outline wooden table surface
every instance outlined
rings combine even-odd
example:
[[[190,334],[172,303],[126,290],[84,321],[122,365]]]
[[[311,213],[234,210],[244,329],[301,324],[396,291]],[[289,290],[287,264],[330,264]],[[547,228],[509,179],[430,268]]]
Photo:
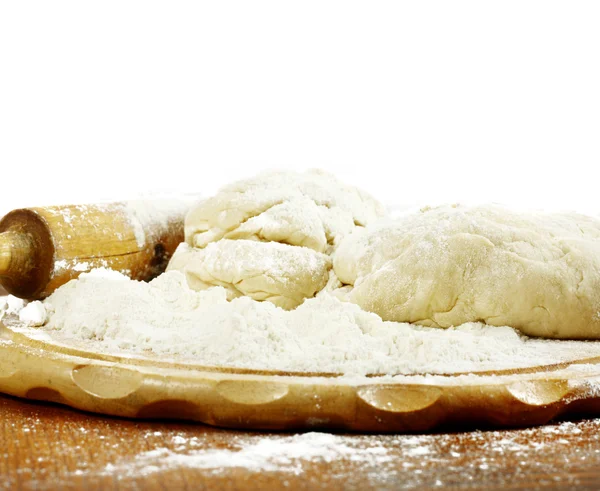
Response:
[[[185,489],[403,489],[475,488],[518,489],[550,488],[569,489],[600,489],[600,419],[561,422],[532,429],[446,433],[423,435],[346,435],[312,434],[298,435],[221,430],[198,424],[158,421],[135,421],[84,413],[61,406],[27,401],[0,395],[0,489],[138,489],[142,490]]]

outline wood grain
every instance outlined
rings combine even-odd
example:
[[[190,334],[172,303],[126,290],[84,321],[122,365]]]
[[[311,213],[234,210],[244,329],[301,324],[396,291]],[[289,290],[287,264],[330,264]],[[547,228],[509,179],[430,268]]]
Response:
[[[279,470],[255,470],[245,467],[213,469],[192,467],[194,456],[212,450],[237,450],[242,442],[265,438],[275,441],[287,438],[285,433],[255,433],[221,430],[201,425],[169,422],[144,422],[93,415],[59,406],[24,401],[0,395],[0,437],[4,447],[0,452],[0,489],[141,489],[145,490],[184,489],[374,489],[433,489],[441,487],[503,489],[600,489],[600,420],[581,420],[575,423],[560,423],[532,429],[489,431],[426,435],[339,435],[340,440],[358,449],[356,454],[343,455],[329,462],[298,459]],[[179,462],[165,467],[163,454],[168,451],[183,458]],[[369,456],[378,453],[377,466]],[[144,466],[138,464],[143,456]]]

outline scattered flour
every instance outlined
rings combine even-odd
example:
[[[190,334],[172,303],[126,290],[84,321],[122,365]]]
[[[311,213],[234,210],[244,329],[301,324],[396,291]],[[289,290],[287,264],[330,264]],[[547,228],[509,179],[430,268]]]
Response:
[[[4,297],[0,297],[0,320],[7,315],[18,315],[20,311],[24,308],[26,302],[21,299],[11,295]]]
[[[245,296],[228,301],[225,289],[217,286],[200,292],[188,288],[184,275],[176,271],[165,273],[149,283],[134,281],[117,272],[100,268],[67,283],[42,303],[34,302],[21,311],[22,321],[32,325],[44,325],[32,332],[49,336],[57,343],[80,344],[89,349],[111,353],[121,350],[153,356],[170,357],[205,365],[293,372],[343,373],[348,375],[383,374],[442,374],[531,367],[570,361],[599,355],[597,342],[551,341],[525,338],[509,327],[493,327],[472,323],[444,330],[384,321],[377,316],[325,293],[306,301],[294,311],[286,311],[268,302],[258,302]]]
[[[305,434],[265,433],[256,434],[232,430],[207,429],[203,426],[172,423],[109,421],[66,411],[64,427],[55,428],[52,423],[55,414],[35,405],[26,413],[9,400],[3,404],[5,433],[26,432],[28,437],[15,447],[22,455],[18,469],[9,467],[0,481],[0,489],[44,489],[69,488],[75,485],[99,488],[118,484],[119,488],[143,489],[149,482],[167,482],[172,489],[193,481],[195,488],[208,489],[226,487],[239,482],[247,489],[264,489],[275,482],[291,489],[429,489],[443,486],[448,489],[516,488],[527,489],[535,488],[594,489],[593,482],[600,453],[600,419],[564,422],[528,429],[404,435],[367,435],[312,433]],[[25,441],[34,441],[47,438],[47,445],[34,446],[25,452]],[[63,466],[49,465],[60,454],[66,462]],[[65,428],[69,429],[71,438],[64,438]]]
[[[209,442],[201,436],[184,437],[182,432],[167,440],[146,441],[153,449],[138,453],[133,458],[109,464],[86,474],[116,475],[123,481],[184,469],[205,476],[209,480],[244,475],[257,477],[275,473],[291,486],[303,484],[315,489],[345,488],[418,489],[441,487],[480,489],[485,484],[496,489],[518,484],[522,487],[532,486],[532,473],[540,487],[560,484],[564,487],[576,487],[584,477],[578,477],[578,471],[593,471],[598,459],[598,430],[600,419],[576,422],[565,422],[530,429],[407,435],[335,435],[327,433],[313,433],[286,435],[211,434],[217,441]],[[556,472],[556,455],[560,455],[561,472]],[[310,480],[315,471],[322,478],[317,481]]]
[[[305,462],[324,462],[328,463],[341,458],[349,458],[353,460],[369,461],[373,464],[386,462],[391,459],[384,447],[377,445],[365,448],[356,448],[345,438],[331,434],[311,432],[282,438],[259,437],[253,438],[234,449],[209,449],[192,451],[186,454],[178,453],[163,447],[139,454],[131,461],[122,466],[108,465],[104,472],[111,473],[116,471],[132,475],[139,474],[141,470],[146,475],[155,472],[159,472],[170,467],[182,467],[198,469],[208,469],[218,473],[230,468],[242,468],[255,472],[291,472],[297,474],[301,472]],[[159,460],[160,466],[153,465]]]
[[[46,309],[43,304],[39,301],[35,301],[26,305],[19,313],[19,320],[24,323],[30,326],[41,326],[46,322],[47,318],[47,313]]]
[[[98,258],[94,258],[93,262],[83,261],[81,262],[75,259],[71,260],[62,259],[55,262],[54,269],[54,274],[60,274],[66,270],[69,270],[77,272],[87,272],[93,269],[98,268],[104,268],[108,267],[109,263],[106,259]]]

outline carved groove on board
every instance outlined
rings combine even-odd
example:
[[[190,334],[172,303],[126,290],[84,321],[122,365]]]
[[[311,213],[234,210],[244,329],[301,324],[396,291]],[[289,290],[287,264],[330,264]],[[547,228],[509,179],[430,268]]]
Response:
[[[407,413],[421,410],[431,406],[439,399],[443,392],[440,388],[432,387],[383,386],[382,386],[364,386],[358,389],[357,394],[360,399],[369,405],[379,410],[397,413]]]
[[[532,406],[539,406],[548,405],[560,401],[569,391],[569,383],[565,380],[532,380],[528,381],[517,382],[507,386],[508,392],[519,401]]]
[[[104,399],[119,399],[127,396],[135,392],[142,384],[144,379],[143,375],[139,372],[115,366],[107,366],[90,364],[76,366],[71,373],[71,377],[74,383],[82,390],[91,395]]]

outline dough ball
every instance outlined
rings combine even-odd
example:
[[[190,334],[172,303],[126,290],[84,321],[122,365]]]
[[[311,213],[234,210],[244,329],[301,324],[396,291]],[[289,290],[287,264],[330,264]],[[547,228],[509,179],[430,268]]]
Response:
[[[506,325],[520,329],[524,334],[552,338],[600,338],[600,220],[572,213],[567,214],[519,213],[498,207],[484,206],[479,207],[445,206],[412,214],[356,232],[343,241],[334,256],[334,272],[344,286],[339,295],[388,320],[416,323],[434,327],[448,327],[477,321],[496,326]]]
[[[203,248],[210,243],[222,239],[246,239],[262,241],[273,241],[310,248],[318,252],[328,253],[357,226],[365,226],[384,215],[385,211],[383,206],[364,192],[356,188],[347,186],[331,175],[320,171],[309,171],[304,173],[286,172],[276,172],[266,173],[226,186],[214,196],[200,203],[188,213],[185,224],[186,243],[194,247]]]
[[[345,185],[329,174],[318,171],[310,171],[305,173],[283,172],[268,173],[234,183],[224,188],[214,196],[201,202],[189,212],[185,222],[186,246],[180,247],[171,260],[169,268],[184,272],[191,287],[198,290],[217,285],[226,287],[231,297],[247,295],[257,300],[266,300],[287,309],[292,309],[328,285],[331,262],[329,255],[344,237],[356,228],[371,223],[384,214],[384,207],[361,190]]]
[[[226,287],[229,299],[244,295],[259,301],[267,300],[285,309],[293,309],[306,299],[312,297],[327,284],[331,262],[328,256],[306,248],[271,242],[266,243],[249,240],[230,240],[224,239],[208,245],[205,249],[192,248],[184,243],[178,248],[169,265],[168,270],[178,270],[184,273],[191,289],[201,290],[214,286]]]

